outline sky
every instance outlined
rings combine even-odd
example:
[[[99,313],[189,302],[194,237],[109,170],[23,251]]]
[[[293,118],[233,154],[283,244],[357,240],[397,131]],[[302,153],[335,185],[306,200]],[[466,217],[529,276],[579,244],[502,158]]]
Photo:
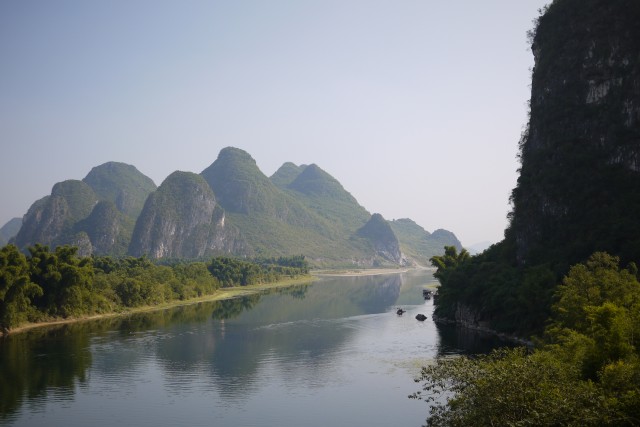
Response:
[[[518,141],[526,123],[533,60],[526,34],[547,1],[539,0],[206,0],[124,0],[102,1],[70,0],[7,0],[0,2],[0,226],[12,218],[23,216],[34,201],[49,194],[56,181],[84,178],[91,168],[112,160],[131,164],[159,185],[174,170],[201,172],[215,160],[222,147],[233,146],[249,152],[268,177],[286,162],[316,164],[336,178],[369,212],[382,214],[386,219],[411,218],[430,232],[442,227],[455,233],[464,245],[501,240],[506,226],[510,191],[516,186]]]

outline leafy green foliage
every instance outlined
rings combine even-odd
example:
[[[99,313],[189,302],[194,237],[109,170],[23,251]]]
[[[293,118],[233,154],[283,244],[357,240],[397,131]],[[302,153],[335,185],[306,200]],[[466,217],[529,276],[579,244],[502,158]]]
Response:
[[[440,359],[433,365],[423,368],[419,381],[423,382],[422,390],[409,397],[423,398],[433,404],[428,424],[433,426],[496,425],[521,425],[550,426],[564,425],[597,426],[631,426],[640,424],[640,347],[637,332],[640,328],[640,286],[635,265],[619,268],[619,259],[604,253],[594,253],[586,263],[573,266],[556,291],[551,317],[541,347],[531,352],[520,349],[496,351],[490,355],[471,358]]]
[[[224,287],[235,286],[243,286],[276,281],[284,277],[293,277],[308,274],[308,265],[303,256],[293,256],[295,257],[264,258],[256,260],[259,262],[249,262],[227,257],[217,257],[212,259],[208,266],[209,271]]]
[[[131,307],[152,306],[176,300],[184,300],[212,294],[222,286],[246,285],[272,282],[285,278],[308,274],[308,264],[303,256],[258,259],[252,262],[228,258],[214,258],[210,263],[177,261],[170,265],[160,265],[153,263],[145,257],[135,258],[131,257],[115,258],[107,256],[89,257],[77,257],[77,247],[60,246],[51,251],[48,246],[38,245],[29,248],[29,255],[25,256],[14,244],[0,248],[0,330],[8,330],[26,321],[38,322],[54,318],[64,318],[118,311]]]
[[[31,282],[29,274],[29,265],[25,256],[13,245],[9,245],[0,249],[0,329],[5,330],[12,326],[20,323],[26,321],[28,316],[33,309],[31,305],[31,298],[42,295],[42,288]]]
[[[432,404],[427,422],[428,426],[549,426],[573,425],[578,426],[597,426],[612,416],[604,408],[602,395],[591,383],[581,381],[575,372],[542,351],[529,356],[523,348],[497,350],[489,355],[483,355],[473,359],[466,357],[439,360],[435,365],[423,367],[419,381],[424,381],[422,391],[415,393],[411,398],[423,398]]]
[[[542,332],[544,324],[550,313],[551,297],[560,277],[547,265],[537,265],[520,269],[511,257],[511,247],[504,241],[490,247],[481,254],[471,257],[467,254],[459,258],[453,247],[446,247],[444,256],[432,257],[432,265],[437,268],[435,275],[441,283],[436,304],[435,314],[441,317],[453,319],[457,305],[463,304],[476,310],[482,318],[490,321],[491,327],[501,331],[526,335]]]

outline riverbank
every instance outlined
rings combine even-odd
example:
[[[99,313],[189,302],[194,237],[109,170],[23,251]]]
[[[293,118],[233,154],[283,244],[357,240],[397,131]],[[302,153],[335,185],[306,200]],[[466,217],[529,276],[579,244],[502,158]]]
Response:
[[[283,280],[277,282],[247,286],[241,286],[219,289],[215,293],[192,299],[171,301],[157,305],[128,308],[121,311],[79,317],[55,319],[41,322],[26,323],[4,332],[0,331],[0,337],[23,332],[34,329],[109,318],[147,312],[151,312],[204,302],[223,300],[245,296],[276,288],[282,288],[311,282],[321,277],[354,277],[399,274],[417,269],[415,267],[401,268],[357,269],[323,270],[312,271],[309,275],[293,279]],[[417,268],[421,270],[430,270],[427,268]]]
[[[333,270],[320,270],[312,271],[312,276],[323,277],[348,277],[369,276],[384,275],[405,273],[412,270],[431,270],[428,268],[405,267],[407,268],[391,268],[369,269],[355,269]]]
[[[59,319],[54,319],[42,322],[26,323],[4,332],[0,332],[0,337],[19,333],[38,328],[42,328],[109,318],[131,315],[132,314],[150,312],[164,310],[176,307],[214,301],[230,299],[250,295],[268,290],[279,288],[284,288],[297,285],[310,283],[317,279],[314,274],[301,277],[263,284],[246,286],[240,286],[220,289],[212,294],[185,300],[176,300],[152,306],[144,306],[132,308],[128,308],[121,311],[78,317]]]

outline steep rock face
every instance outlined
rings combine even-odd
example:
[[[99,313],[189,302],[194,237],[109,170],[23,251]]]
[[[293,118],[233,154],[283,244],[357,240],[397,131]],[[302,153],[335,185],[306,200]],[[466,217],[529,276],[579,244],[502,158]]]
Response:
[[[70,244],[74,238],[75,231],[74,226],[78,221],[89,215],[98,200],[94,192],[86,183],[76,180],[69,180],[54,185],[51,195],[43,198],[34,203],[24,217],[22,226],[15,238],[16,245],[21,248],[38,243],[51,246]]]
[[[46,245],[50,245],[53,238],[58,235],[62,227],[62,220],[66,214],[66,203],[61,207],[59,202],[56,210],[56,204],[50,201],[51,196],[45,196],[32,204],[23,218],[23,222],[20,230],[15,237],[14,242],[20,248],[24,248],[29,245],[36,242]]]
[[[215,196],[207,183],[201,176],[188,172],[177,171],[166,178],[157,191],[150,195],[136,224],[129,249],[130,254],[136,256],[147,255],[153,258],[198,258],[217,252],[231,252],[238,254],[243,252],[243,244],[236,229],[225,224],[225,213],[216,203]]]
[[[139,172],[135,167],[121,163],[110,162],[93,168],[83,180],[68,180],[55,184],[50,195],[33,204],[23,219],[23,226],[14,241],[21,249],[39,242],[53,247],[68,244],[79,246],[79,255],[102,254],[123,255],[128,247],[135,220],[148,194],[155,189],[155,183]]]
[[[398,240],[391,227],[387,221],[379,213],[374,213],[366,224],[357,231],[357,235],[370,241],[377,254],[386,259],[395,263],[403,264],[403,258]]]
[[[136,218],[140,213],[149,194],[157,189],[154,182],[149,178],[137,170],[134,166],[123,163],[115,162],[108,162],[92,169],[83,180],[86,183],[92,188],[100,200],[113,202],[119,211],[131,218]]]
[[[97,255],[115,255],[120,256],[126,254],[134,223],[132,219],[120,211],[113,202],[104,200],[97,203],[89,216],[75,225],[74,229],[85,234],[86,238],[81,238],[86,247],[85,239],[89,242],[90,252]]]
[[[13,218],[0,228],[0,245],[4,245],[8,243],[12,238],[16,236],[20,229],[22,224],[22,218]]]
[[[531,265],[557,259],[570,264],[584,260],[593,251],[603,250],[619,255],[625,260],[638,259],[640,253],[640,88],[640,2],[633,0],[555,0],[540,19],[532,44],[535,60],[532,84],[530,124],[521,142],[522,168],[517,187],[512,194],[513,205],[512,224],[505,237],[514,241],[517,249],[516,258],[520,265]]]

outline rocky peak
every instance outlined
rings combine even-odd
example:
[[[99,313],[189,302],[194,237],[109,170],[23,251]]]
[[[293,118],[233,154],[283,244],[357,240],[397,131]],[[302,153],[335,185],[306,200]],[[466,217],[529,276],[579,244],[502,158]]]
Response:
[[[193,173],[177,171],[168,176],[156,191],[149,196],[134,229],[129,252],[133,256],[147,255],[153,258],[196,258],[205,256],[215,252],[227,252],[242,253],[238,232],[226,224],[224,210],[218,206],[212,190],[202,176]]]
[[[83,180],[86,183],[92,188],[100,200],[104,200],[113,202],[119,210],[130,217],[135,218],[139,215],[149,194],[157,188],[154,182],[132,165],[116,162],[107,162],[92,169]]]
[[[402,263],[403,258],[398,240],[391,227],[387,221],[379,213],[374,213],[366,224],[356,231],[357,235],[366,239],[371,243],[378,255],[386,259],[395,263]]]
[[[220,151],[218,158],[207,168],[201,174],[213,190],[221,206],[227,211],[247,214],[258,211],[274,211],[274,207],[269,197],[277,188],[259,169],[254,159],[246,152],[240,149],[232,147],[227,147]]]
[[[285,188],[291,184],[296,178],[306,167],[306,165],[302,165],[298,166],[291,162],[286,162],[269,178],[274,184],[280,188]]]

